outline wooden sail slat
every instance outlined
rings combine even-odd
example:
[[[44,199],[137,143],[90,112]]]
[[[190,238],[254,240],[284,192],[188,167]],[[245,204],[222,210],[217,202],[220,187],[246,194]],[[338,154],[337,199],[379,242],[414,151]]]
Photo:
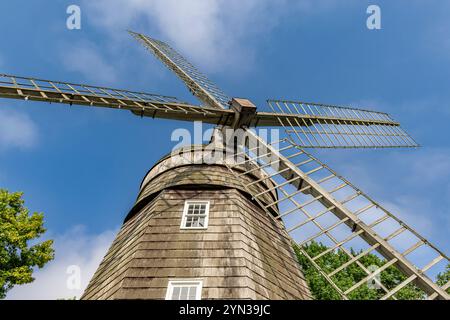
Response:
[[[7,98],[31,100],[74,105],[86,105],[91,106],[130,110],[137,115],[186,121],[202,121],[206,123],[217,124],[231,124],[235,114],[232,110],[221,110],[191,105],[180,101],[172,97],[163,96],[116,89],[63,82],[11,76],[4,75],[0,75],[0,97]],[[145,96],[155,100],[140,98]],[[222,122],[226,120],[230,122]]]
[[[332,271],[325,272],[321,269],[321,274],[335,285],[333,276],[347,267],[354,263],[367,273],[366,279],[370,278],[371,273],[360,261],[361,257],[375,250],[385,258],[387,265],[393,265],[409,279],[407,283],[403,283],[401,287],[390,289],[381,284],[381,288],[385,293],[382,298],[388,298],[395,299],[398,292],[412,281],[429,296],[448,300],[448,294],[431,280],[425,273],[429,268],[444,260],[449,262],[448,257],[402,221],[389,212],[331,169],[303,149],[288,147],[294,143],[289,139],[284,141],[278,149],[274,149],[256,134],[252,133],[255,140],[260,143],[261,153],[257,150],[247,154],[245,161],[260,166],[261,170],[266,172],[274,184],[269,190],[278,192],[278,198],[268,203],[262,198],[263,192],[253,193],[254,200],[261,203],[270,215],[276,214],[274,218],[281,219],[287,223],[293,218],[286,218],[291,215],[300,215],[304,218],[294,224],[285,226],[299,248],[316,239],[324,237],[334,243],[323,253],[307,259],[312,263],[329,252],[338,249],[349,255],[349,259]],[[429,263],[420,272],[406,256],[421,246],[438,253],[438,257]],[[415,238],[417,243],[405,251],[401,252],[399,247],[389,242],[406,231],[411,239]],[[353,256],[347,247],[352,240],[364,241],[369,246]],[[389,235],[381,236],[372,228],[386,224],[397,227]],[[360,281],[341,291],[344,298],[359,287],[364,281]],[[336,238],[333,232],[342,228],[346,227],[350,234],[340,239]],[[342,200],[338,200],[332,196],[338,189],[347,193]],[[330,213],[338,220],[328,225],[323,225]],[[301,230],[313,230],[312,226],[318,230],[297,239],[298,235],[302,234]],[[319,182],[324,179],[331,182],[330,189],[326,189]],[[286,158],[296,153],[296,149],[304,152],[289,160]],[[298,202],[304,195],[312,198],[303,202]],[[369,225],[363,222],[370,217],[375,217]],[[312,179],[311,172],[320,173],[316,178]],[[295,165],[307,162],[307,168]],[[309,211],[313,208],[319,209],[314,215]],[[246,151],[243,145],[241,153]],[[261,177],[261,181],[267,178]]]

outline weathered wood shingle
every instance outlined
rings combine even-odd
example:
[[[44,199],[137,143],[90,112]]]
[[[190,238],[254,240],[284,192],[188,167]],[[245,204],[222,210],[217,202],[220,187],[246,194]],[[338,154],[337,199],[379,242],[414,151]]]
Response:
[[[137,202],[139,206],[127,218],[124,224],[85,291],[81,299],[164,299],[169,280],[184,278],[203,278],[202,299],[310,299],[310,294],[296,259],[286,232],[281,222],[276,220],[252,202],[232,173],[225,166],[213,165],[173,166],[155,175],[143,184]],[[210,200],[209,224],[207,230],[190,230],[180,229],[184,204],[186,200]],[[263,190],[268,186],[255,183],[254,190]],[[271,197],[277,195],[267,193]]]

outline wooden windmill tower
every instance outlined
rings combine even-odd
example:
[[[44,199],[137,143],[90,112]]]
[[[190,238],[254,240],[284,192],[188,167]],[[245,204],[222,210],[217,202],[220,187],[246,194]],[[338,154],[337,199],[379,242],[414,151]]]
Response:
[[[192,105],[166,96],[0,74],[0,97],[130,110],[140,116],[188,121],[200,121],[218,126],[211,145],[187,147],[162,158],[144,177],[136,203],[127,216],[123,226],[83,295],[82,299],[219,299],[224,298],[247,299],[310,299],[311,295],[296,261],[292,245],[313,265],[343,299],[348,299],[352,293],[374,279],[380,299],[396,299],[402,289],[413,284],[429,299],[450,299],[446,292],[450,283],[437,285],[434,280],[437,273],[443,270],[450,258],[398,218],[308,152],[305,148],[361,148],[416,147],[414,140],[387,114],[368,110],[293,101],[267,101],[273,112],[259,112],[251,102],[245,99],[230,98],[167,44],[141,34],[129,32],[183,80],[192,93],[203,102],[202,106]],[[349,257],[331,269],[320,265],[320,259],[338,249]],[[256,127],[282,127],[285,135],[275,141],[268,141],[256,132]],[[349,267],[357,267],[364,275],[356,281],[349,281],[344,286],[335,279]],[[396,267],[404,276],[400,283],[386,283],[382,274],[390,267]],[[384,264],[375,270],[361,261],[369,252],[384,258]],[[312,255],[304,249],[312,240],[328,245],[326,250]],[[350,251],[351,247],[359,248],[358,252]]]

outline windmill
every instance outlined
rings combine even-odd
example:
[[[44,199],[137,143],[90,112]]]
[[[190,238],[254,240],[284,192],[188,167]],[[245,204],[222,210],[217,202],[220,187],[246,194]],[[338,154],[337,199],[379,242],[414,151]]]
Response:
[[[353,108],[296,101],[268,100],[271,112],[261,112],[247,99],[231,98],[166,43],[135,32],[129,32],[180,78],[203,105],[193,105],[171,97],[139,92],[0,74],[0,97],[129,110],[137,116],[187,121],[200,121],[217,126],[212,143],[219,154],[228,152],[230,142],[224,131],[241,131],[246,138],[233,147],[233,157],[208,165],[202,160],[196,167],[192,160],[196,152],[205,155],[207,146],[191,146],[179,154],[173,154],[163,158],[149,171],[141,185],[141,191],[135,205],[126,218],[123,226],[85,292],[83,298],[165,298],[204,298],[268,298],[309,299],[310,294],[302,274],[296,267],[292,244],[336,291],[344,299],[351,299],[351,294],[374,279],[381,299],[395,299],[406,286],[415,285],[427,299],[449,299],[447,292],[450,282],[437,284],[434,277],[450,262],[447,255],[398,218],[306,150],[310,148],[382,148],[417,147],[416,142],[386,113]],[[219,206],[218,212],[226,212],[236,205],[244,218],[233,215],[217,218],[212,232],[205,233],[210,206]],[[365,276],[344,286],[335,279],[338,274],[355,265]],[[277,127],[284,129],[285,137],[274,141],[267,141],[254,130],[259,127]],[[348,257],[331,270],[319,263],[321,258],[338,249]],[[393,266],[403,274],[402,282],[386,284],[382,279],[383,272]],[[367,254],[376,254],[385,260],[375,271],[361,261]],[[329,246],[326,250],[311,256],[304,247],[312,241],[319,241]],[[193,200],[180,215],[179,202],[187,196]],[[198,200],[198,196],[207,193],[216,203]],[[182,220],[180,229],[170,224],[175,216]],[[176,278],[173,270],[183,270],[182,278]],[[254,246],[245,251],[246,240]],[[228,225],[235,217],[239,225]],[[359,252],[351,251],[350,246],[358,246]],[[202,293],[202,286],[210,291]],[[171,232],[168,238],[163,232]],[[179,240],[173,243],[171,236]]]

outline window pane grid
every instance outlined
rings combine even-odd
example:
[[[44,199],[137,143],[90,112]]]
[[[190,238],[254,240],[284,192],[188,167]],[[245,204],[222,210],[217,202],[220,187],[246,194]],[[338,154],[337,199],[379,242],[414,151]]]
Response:
[[[170,281],[168,287],[166,299],[171,300],[196,300],[201,299],[201,293],[202,281]]]
[[[191,203],[187,202],[185,205],[184,215],[182,224],[182,228],[207,228],[207,222],[209,207],[209,202],[199,203]]]
[[[196,294],[197,288],[195,287],[189,287],[187,298],[187,300],[194,300],[196,298]]]

